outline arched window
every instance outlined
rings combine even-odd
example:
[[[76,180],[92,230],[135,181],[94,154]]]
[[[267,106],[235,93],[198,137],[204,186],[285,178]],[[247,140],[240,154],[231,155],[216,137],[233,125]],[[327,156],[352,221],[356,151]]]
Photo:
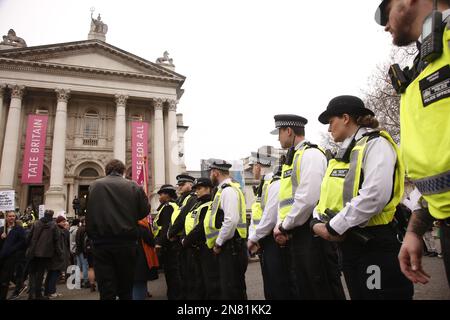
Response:
[[[84,168],[80,173],[80,177],[98,177],[99,175],[97,171],[95,169],[91,168]]]
[[[97,146],[98,142],[99,122],[99,116],[97,112],[92,110],[86,112],[84,118],[84,131],[83,144],[86,145]]]

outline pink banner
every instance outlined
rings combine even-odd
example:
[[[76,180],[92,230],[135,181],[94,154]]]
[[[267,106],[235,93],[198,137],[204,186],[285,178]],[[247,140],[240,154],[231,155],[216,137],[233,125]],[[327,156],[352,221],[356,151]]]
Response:
[[[142,185],[144,180],[143,177],[147,176],[147,172],[143,171],[146,162],[146,158],[148,154],[148,123],[136,121],[131,123],[132,129],[131,131],[132,135],[131,143],[132,157],[132,179]]]
[[[29,115],[28,120],[26,138],[22,171],[22,183],[27,184],[42,184],[44,158],[46,141],[46,136],[48,119],[48,115]]]

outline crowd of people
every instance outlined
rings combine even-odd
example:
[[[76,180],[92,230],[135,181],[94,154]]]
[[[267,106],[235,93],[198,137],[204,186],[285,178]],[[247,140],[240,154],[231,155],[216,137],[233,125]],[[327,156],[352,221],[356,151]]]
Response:
[[[429,256],[442,257],[450,287],[450,96],[448,92],[449,75],[450,3],[443,0],[383,0],[377,10],[376,21],[392,34],[395,45],[404,46],[416,41],[426,42],[426,51],[421,48],[412,68],[401,69],[394,65],[390,73],[394,87],[400,95],[401,145],[397,145],[389,134],[380,127],[374,113],[356,96],[344,95],[333,98],[318,118],[328,129],[340,149],[333,155],[305,138],[306,118],[290,114],[275,115],[275,132],[286,155],[279,160],[262,148],[251,155],[254,177],[260,181],[251,210],[251,221],[248,227],[245,197],[240,185],[230,177],[231,164],[219,158],[208,161],[209,178],[196,179],[184,173],[177,177],[177,187],[169,184],[158,187],[160,205],[152,219],[147,194],[136,182],[124,178],[125,165],[115,158],[105,166],[106,176],[91,183],[86,201],[85,221],[73,221],[70,228],[64,216],[57,216],[49,209],[41,219],[29,219],[25,230],[13,212],[7,212],[0,242],[0,299],[6,299],[11,279],[16,284],[12,298],[18,297],[24,290],[24,280],[28,278],[29,299],[56,298],[56,283],[73,259],[83,271],[83,285],[94,290],[97,282],[101,299],[145,299],[148,295],[147,282],[158,278],[158,267],[164,270],[168,299],[207,299],[246,300],[247,294],[245,277],[249,255],[259,254],[265,298],[273,300],[345,300],[342,274],[351,299],[413,299],[415,283],[427,284],[430,277],[421,265],[425,247]],[[429,46],[433,39],[443,40],[442,46]],[[438,236],[441,243],[439,253],[433,240]],[[434,32],[430,39],[422,30]],[[405,181],[412,186],[405,194]]]
[[[11,211],[5,213],[5,226],[0,229],[1,238],[0,243],[0,264],[1,286],[0,300],[10,299],[14,300],[20,298],[24,293],[28,293],[28,298],[40,300],[45,299],[53,299],[62,295],[57,291],[57,283],[64,282],[68,278],[67,269],[69,265],[77,265],[82,273],[81,288],[89,288],[94,292],[96,286],[94,277],[91,247],[87,236],[84,218],[68,221],[65,215],[57,215],[51,210],[46,210],[42,218],[38,219],[29,207],[23,214],[18,216],[17,212]],[[8,292],[11,282],[14,284],[14,290],[8,298]]]

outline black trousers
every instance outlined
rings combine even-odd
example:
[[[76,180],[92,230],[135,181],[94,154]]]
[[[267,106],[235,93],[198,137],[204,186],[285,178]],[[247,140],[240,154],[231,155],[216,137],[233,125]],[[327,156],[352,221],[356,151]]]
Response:
[[[220,291],[220,278],[218,257],[209,249],[205,243],[200,245],[200,260],[202,276],[203,281],[205,288],[205,300],[219,300],[221,296]]]
[[[9,256],[0,260],[0,300],[6,300],[10,281],[13,280],[14,271],[17,259],[17,254],[13,254]]]
[[[137,245],[126,244],[122,245],[95,245],[93,248],[94,269],[101,300],[115,300],[117,297],[121,300],[132,300],[132,293],[137,252]]]
[[[186,281],[186,290],[187,290],[185,298],[188,300],[204,300],[206,296],[206,293],[201,264],[200,252],[200,248],[191,247],[183,249],[185,255],[186,261],[186,268],[185,270],[188,275],[184,280]]]
[[[441,246],[443,257],[446,272],[448,284],[450,288],[450,218],[441,224]]]
[[[389,225],[363,228],[367,232],[374,238],[364,245],[354,240],[347,238],[341,245],[343,257],[343,271],[350,296],[352,300],[408,300],[412,299],[414,292],[413,284],[401,273],[398,257],[400,246],[393,228]]]
[[[289,274],[291,286],[291,295],[293,299],[310,300],[345,300],[345,295],[340,277],[337,253],[335,245],[319,237],[313,236],[310,230],[309,223],[308,223],[294,229],[291,234],[292,236],[288,243],[289,251],[289,261],[290,267]]]
[[[38,298],[42,297],[42,286],[44,275],[49,265],[51,258],[43,258],[35,257],[31,259],[29,266],[29,279],[30,285],[29,294],[29,298]]]
[[[179,300],[183,299],[182,285],[181,281],[180,266],[179,264],[180,260],[180,255],[182,248],[181,244],[177,242],[171,242],[168,246],[162,249],[160,256],[160,258],[163,264],[165,279],[167,287],[167,298],[170,300]]]
[[[287,264],[287,248],[280,248],[275,241],[272,235],[272,233],[259,241],[262,251],[260,257],[260,261],[264,287],[265,300],[287,300],[291,299],[289,288],[289,281],[288,272],[289,268]]]
[[[181,299],[186,299],[189,294],[189,287],[188,289],[191,274],[190,276],[188,269],[188,254],[187,249],[182,247],[182,245],[181,244],[178,256],[178,265],[180,277],[181,285]]]
[[[247,269],[248,261],[246,240],[236,237],[225,242],[219,255],[218,256],[220,282],[221,300],[247,300],[245,277],[245,273]]]

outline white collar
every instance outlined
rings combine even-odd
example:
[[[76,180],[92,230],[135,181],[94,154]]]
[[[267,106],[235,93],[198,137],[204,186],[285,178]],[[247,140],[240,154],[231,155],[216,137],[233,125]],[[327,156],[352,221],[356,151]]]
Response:
[[[305,139],[299,143],[295,146],[295,150],[299,150],[306,142],[307,144],[307,140]]]
[[[219,186],[219,188],[223,186],[222,185],[229,183],[233,182],[232,181],[232,179],[230,178],[228,178],[224,180],[219,184],[218,188]]]
[[[366,127],[361,127],[356,133],[356,135],[354,134],[344,140],[341,146],[341,148],[347,148],[353,140],[354,139],[357,141],[362,138],[362,136],[368,132],[370,132],[374,130]]]

